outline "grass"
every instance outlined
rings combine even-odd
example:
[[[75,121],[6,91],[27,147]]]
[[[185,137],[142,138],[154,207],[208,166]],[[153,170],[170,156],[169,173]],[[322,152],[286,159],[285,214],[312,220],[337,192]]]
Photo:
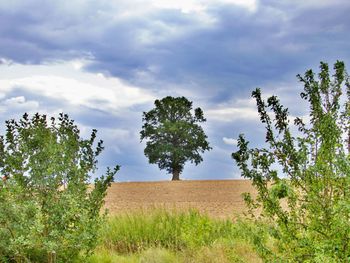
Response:
[[[110,218],[101,231],[99,245],[95,252],[89,259],[89,263],[110,263],[119,262],[131,263],[135,262],[148,263],[170,263],[174,262],[193,263],[199,262],[203,263],[248,262],[262,262],[262,257],[268,252],[268,248],[260,246],[269,242],[266,238],[266,228],[259,226],[259,228],[246,221],[238,221],[234,223],[228,220],[215,220],[194,210],[183,212],[170,211],[161,209],[146,212],[140,211],[135,213],[118,215]]]

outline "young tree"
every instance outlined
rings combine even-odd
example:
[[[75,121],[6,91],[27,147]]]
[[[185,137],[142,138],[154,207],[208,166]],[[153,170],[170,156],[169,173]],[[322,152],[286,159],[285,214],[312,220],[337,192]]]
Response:
[[[196,108],[193,116],[192,109],[192,102],[188,101],[185,97],[173,97],[169,96],[155,102],[155,108],[149,111],[143,113],[143,125],[141,133],[141,141],[147,139],[146,147],[144,151],[145,155],[149,158],[149,163],[157,163],[160,169],[166,169],[167,172],[172,173],[172,180],[179,180],[179,176],[183,169],[186,161],[194,162],[197,166],[202,160],[201,153],[211,149],[207,141],[207,137],[199,124],[206,121],[200,108]]]
[[[306,124],[302,118],[296,118],[294,122],[299,130],[299,136],[294,137],[289,127],[288,110],[281,105],[278,99],[274,96],[267,99],[267,103],[263,100],[259,88],[251,94],[256,99],[259,116],[266,129],[266,138],[267,148],[259,149],[249,149],[248,144],[243,135],[239,136],[238,144],[239,150],[232,155],[242,172],[243,177],[251,179],[258,192],[257,200],[248,195],[244,196],[250,207],[261,207],[263,212],[262,217],[270,220],[272,228],[270,232],[277,241],[280,249],[278,255],[283,262],[348,262],[350,255],[350,144],[350,90],[349,79],[343,62],[337,61],[334,66],[334,75],[330,75],[328,65],[321,62],[318,80],[312,70],[308,70],[303,77],[298,75],[299,80],[305,85],[301,97],[310,103],[310,113]],[[268,113],[269,109],[273,113],[274,119]]]
[[[96,179],[94,184],[90,185],[91,175],[96,171],[97,157],[103,149],[102,141],[98,141],[95,148],[96,130],[92,131],[90,138],[82,139],[78,128],[67,115],[61,114],[58,119],[52,118],[48,121],[45,115],[35,114],[31,119],[26,113],[20,121],[10,120],[6,122],[7,129],[5,136],[0,136],[0,173],[5,179],[0,181],[0,262],[47,262],[48,256],[55,254],[58,262],[73,262],[80,255],[88,255],[96,244],[98,230],[104,218],[100,213],[106,191],[119,168],[117,165],[113,170],[107,169],[106,175]]]

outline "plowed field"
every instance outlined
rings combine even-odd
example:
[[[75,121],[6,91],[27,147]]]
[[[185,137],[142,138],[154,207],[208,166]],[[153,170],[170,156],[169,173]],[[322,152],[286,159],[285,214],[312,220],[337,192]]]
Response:
[[[179,181],[141,182],[113,183],[108,192],[106,199],[106,206],[112,214],[130,212],[141,209],[145,210],[160,207],[168,209],[176,209],[178,210],[191,208],[195,208],[213,217],[220,218],[230,218],[237,214],[242,214],[246,209],[241,194],[245,192],[249,192],[256,195],[250,181],[244,180],[207,180],[205,181]]]

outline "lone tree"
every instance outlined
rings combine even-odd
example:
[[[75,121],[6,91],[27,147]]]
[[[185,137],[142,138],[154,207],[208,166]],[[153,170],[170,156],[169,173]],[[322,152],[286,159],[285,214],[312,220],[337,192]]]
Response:
[[[5,179],[0,181],[0,262],[46,262],[47,258],[57,256],[57,263],[64,262],[76,262],[77,258],[89,255],[96,245],[98,231],[103,223],[103,216],[100,212],[107,189],[119,168],[107,169],[106,175],[96,179],[93,185],[90,180],[97,167],[97,158],[103,149],[102,141],[96,142],[96,130],[93,130],[90,137],[86,139],[81,139],[79,129],[66,114],[60,114],[59,119],[51,118],[49,121],[45,115],[35,114],[31,119],[26,113],[19,121],[11,120],[6,122],[6,136],[0,136],[0,173]]]
[[[157,163],[160,169],[166,169],[167,173],[172,173],[172,180],[179,180],[180,174],[183,170],[185,162],[188,161],[197,165],[202,161],[201,153],[211,149],[207,141],[207,137],[199,124],[206,121],[200,108],[196,108],[193,116],[192,109],[192,102],[183,97],[174,97],[168,96],[160,100],[156,100],[154,109],[143,113],[143,127],[140,133],[141,137],[141,141],[147,139],[146,147],[144,151],[145,155],[149,158],[149,163]]]
[[[251,179],[258,192],[258,197],[254,200],[249,194],[244,196],[251,208],[261,207],[263,212],[262,216],[271,222],[270,235],[276,240],[279,250],[271,250],[272,257],[268,261],[281,262],[349,262],[350,252],[350,85],[348,76],[343,62],[337,61],[334,66],[334,74],[330,76],[328,64],[321,62],[318,79],[312,70],[308,70],[304,76],[298,75],[299,80],[304,84],[304,90],[301,94],[301,98],[308,101],[310,105],[310,113],[306,122],[301,118],[297,118],[293,121],[299,130],[298,136],[293,136],[290,128],[288,116],[288,109],[282,106],[275,95],[264,101],[258,88],[251,95],[256,99],[258,111],[261,121],[266,127],[266,139],[267,147],[260,149],[255,148],[250,149],[243,135],[239,137],[238,144],[239,150],[232,155],[241,170],[243,177]]]

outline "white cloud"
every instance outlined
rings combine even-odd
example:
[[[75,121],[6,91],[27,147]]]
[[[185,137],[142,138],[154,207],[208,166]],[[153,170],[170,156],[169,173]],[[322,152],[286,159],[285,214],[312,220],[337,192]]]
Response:
[[[242,107],[243,108],[247,107],[252,108],[256,108],[256,101],[255,99],[250,97],[251,98],[245,99],[241,98],[237,98],[235,101],[231,102],[233,104],[238,107]]]
[[[172,0],[153,0],[151,2],[154,7],[164,9],[178,9],[185,13],[196,12],[202,12],[204,11],[206,7],[203,3],[203,1],[183,0],[174,1]]]
[[[77,59],[78,60],[74,60],[71,62],[74,69],[79,70],[80,70],[85,66],[87,65],[85,64],[89,64],[86,61]]]
[[[24,101],[26,101],[24,96],[19,96],[17,97],[13,97],[9,99],[6,99],[4,102],[4,104],[8,106],[12,106],[16,104],[22,104],[26,102]]]
[[[155,97],[148,91],[124,83],[117,78],[107,78],[100,74],[84,72],[80,70],[83,66],[83,62],[79,61],[65,62],[56,64],[36,66],[28,65],[13,65],[10,67],[3,67],[4,75],[0,74],[0,93],[5,94],[17,88],[52,99],[61,100],[73,106],[83,106],[91,108],[110,112],[112,114],[117,114],[135,105],[146,103],[154,101]],[[23,103],[24,97],[13,98],[7,103]],[[21,77],[6,77],[8,72],[15,72]]]
[[[231,122],[244,120],[249,121],[256,121],[258,120],[258,116],[257,112],[255,108],[243,107],[237,107],[233,106],[231,107],[220,107],[222,108],[208,110],[205,115],[209,118],[207,119],[215,120],[223,122]]]
[[[0,56],[0,65],[7,65],[8,66],[12,64],[13,62],[14,61],[5,58],[1,58]]]
[[[31,100],[27,101],[25,97],[23,96],[16,96],[18,97],[13,97],[3,100],[5,101],[0,101],[0,112],[2,113],[6,112],[8,113],[19,110],[24,111],[32,112],[39,108],[39,102]]]
[[[155,7],[162,8],[175,9],[179,9],[185,13],[201,13],[205,11],[208,7],[219,4],[224,4],[238,6],[245,8],[250,11],[255,11],[257,7],[257,0],[219,0],[215,1],[209,0],[180,0],[176,1],[172,0],[153,0],[152,3]]]
[[[214,108],[210,109],[206,111],[206,115],[209,119],[218,121],[223,122],[232,122],[245,120],[246,121],[258,121],[258,114],[256,108],[256,104],[255,99],[251,98],[245,99],[237,98],[220,105],[218,105]]]
[[[252,12],[255,12],[257,9],[258,5],[258,1],[256,0],[221,0],[222,3],[234,5],[238,6],[243,7]]]
[[[237,144],[237,140],[233,138],[231,138],[223,137],[223,142],[228,145],[231,145],[236,146]]]

